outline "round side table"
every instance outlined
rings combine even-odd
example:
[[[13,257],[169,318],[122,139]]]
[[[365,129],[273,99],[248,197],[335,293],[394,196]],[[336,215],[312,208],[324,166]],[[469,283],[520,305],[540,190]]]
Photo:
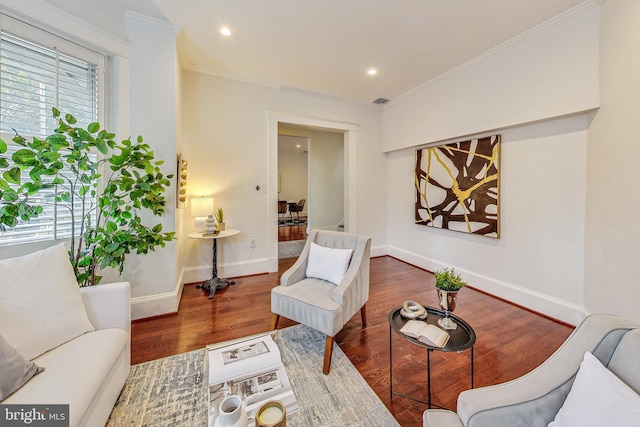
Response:
[[[428,405],[428,409],[432,406],[440,406],[432,403],[431,394],[431,380],[430,353],[433,351],[454,352],[458,353],[467,349],[471,351],[470,357],[471,369],[471,388],[474,388],[474,352],[473,347],[476,341],[476,334],[472,327],[466,322],[460,318],[450,313],[449,315],[458,325],[458,329],[447,331],[450,335],[450,339],[444,347],[439,347],[430,345],[403,334],[400,330],[408,320],[401,316],[400,312],[403,307],[397,307],[390,312],[388,316],[389,326],[389,347],[390,397],[392,398],[394,394]],[[398,393],[393,391],[393,349],[392,330],[406,340],[427,350],[427,366],[428,398],[426,402],[404,394]],[[426,322],[439,327],[437,321],[446,315],[443,310],[425,306],[427,313],[427,317]]]

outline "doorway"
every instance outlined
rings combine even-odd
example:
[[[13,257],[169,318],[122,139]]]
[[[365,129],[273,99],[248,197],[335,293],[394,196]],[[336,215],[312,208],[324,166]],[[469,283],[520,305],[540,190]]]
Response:
[[[349,232],[356,232],[356,226],[355,184],[356,170],[355,154],[356,148],[357,125],[309,118],[279,113],[269,113],[269,187],[268,195],[270,201],[269,218],[269,271],[278,272],[278,223],[277,219],[278,213],[278,133],[280,125],[287,126],[298,126],[308,129],[325,131],[340,134],[342,141],[342,170],[343,182],[341,191],[333,196],[342,197],[342,207],[343,219],[340,225],[343,230]],[[310,203],[307,211],[315,209]],[[309,219],[313,221],[314,214],[312,212]],[[313,147],[311,146],[310,151],[313,155]],[[314,197],[310,194],[310,198]]]

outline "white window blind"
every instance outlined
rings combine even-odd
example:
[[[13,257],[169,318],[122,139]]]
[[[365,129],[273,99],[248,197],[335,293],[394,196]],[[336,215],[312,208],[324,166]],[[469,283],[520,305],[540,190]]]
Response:
[[[86,128],[88,124],[98,121],[99,75],[101,65],[66,54],[54,46],[46,46],[20,37],[3,29],[0,32],[0,133],[8,144],[16,132],[28,139],[32,136],[43,137],[52,133],[58,123],[52,118],[52,108],[56,106],[63,114],[70,113],[78,120],[77,126]],[[84,212],[80,199],[73,202],[74,212],[70,213],[71,202],[55,203],[56,189],[45,189],[31,197],[31,201],[41,205],[45,211],[30,222],[20,222],[17,226],[0,233],[0,246],[71,237],[71,226],[75,217],[78,234],[82,216],[95,205],[96,199],[90,201],[91,206],[84,206]],[[4,156],[10,163],[12,153],[21,147],[13,144]],[[44,34],[48,38],[56,44],[55,36]],[[89,52],[91,57],[95,56],[95,52]],[[69,43],[61,40],[60,45]],[[74,46],[72,50],[77,51],[78,47]]]
[[[98,85],[97,66],[74,58],[64,54],[55,49],[49,49],[19,38],[3,31],[0,35],[0,85],[2,89],[0,96],[0,133],[11,134],[15,128],[20,134],[43,136],[51,133],[57,126],[51,115],[52,108],[56,107],[61,111],[74,115],[78,121],[78,125],[83,127],[97,120],[97,111]]]

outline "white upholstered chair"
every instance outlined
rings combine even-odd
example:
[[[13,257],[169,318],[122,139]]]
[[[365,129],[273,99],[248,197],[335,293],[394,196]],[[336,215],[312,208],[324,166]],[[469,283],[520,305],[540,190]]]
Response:
[[[451,411],[431,409],[423,413],[423,427],[489,427],[500,426],[545,427],[555,418],[571,389],[584,356],[585,350],[591,352],[603,365],[636,393],[640,393],[640,327],[638,323],[620,316],[595,314],[587,317],[574,331],[560,348],[536,369],[514,380],[501,384],[463,391],[458,397],[457,414]],[[604,387],[600,390],[596,388],[589,391],[594,394],[611,393],[611,388]],[[610,410],[622,410],[619,406]],[[584,411],[591,409],[585,404]]]
[[[360,311],[363,326],[366,326],[366,305],[369,294],[369,275],[371,238],[349,233],[321,230],[311,230],[301,255],[291,268],[281,276],[280,285],[273,288],[271,293],[272,329],[276,329],[280,315],[287,318],[308,326],[326,335],[323,369],[324,374],[329,374],[335,334],[336,335],[356,312]],[[353,251],[344,276],[337,284],[315,277],[308,277],[307,274],[312,242],[324,248],[349,249]],[[330,266],[326,269],[334,268]]]

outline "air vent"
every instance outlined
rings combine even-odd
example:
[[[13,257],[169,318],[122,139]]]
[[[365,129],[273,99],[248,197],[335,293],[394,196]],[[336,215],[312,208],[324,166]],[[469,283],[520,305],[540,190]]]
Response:
[[[387,103],[388,101],[389,103],[389,99],[382,98],[378,98],[373,101],[374,104],[382,105]]]

